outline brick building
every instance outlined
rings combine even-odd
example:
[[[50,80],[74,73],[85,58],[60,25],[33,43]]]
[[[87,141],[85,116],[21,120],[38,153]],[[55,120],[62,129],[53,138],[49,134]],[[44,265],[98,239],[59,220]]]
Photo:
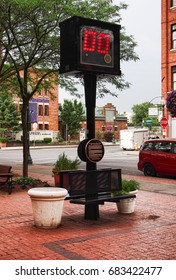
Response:
[[[112,132],[113,133],[116,140],[118,140],[120,137],[120,130],[128,128],[127,127],[127,118],[124,116],[119,116],[116,108],[113,104],[109,103],[108,103],[103,107],[96,107],[95,116],[95,135],[100,132],[102,140],[104,138],[104,134],[108,132]],[[86,129],[86,121],[82,122],[82,128],[85,129]]]
[[[163,0],[161,2],[162,6],[161,9],[162,13],[161,18],[162,40],[162,64],[161,68],[162,74],[162,95],[165,101],[167,97],[167,93],[172,90],[176,90],[176,0]],[[171,117],[167,111],[166,107],[164,113],[166,118],[167,116],[169,123],[169,124],[166,130],[166,136],[172,137],[176,137],[176,118],[171,118]]]
[[[36,125],[35,130],[43,130],[58,131],[58,84],[52,84],[52,88],[48,90],[44,89],[44,88],[39,91],[41,92],[36,93],[32,98],[29,103],[29,116],[31,124],[31,131],[34,130],[33,124],[35,121]],[[13,98],[17,108],[17,110],[20,110],[20,107],[22,103],[22,101],[18,96],[17,94],[13,94]]]

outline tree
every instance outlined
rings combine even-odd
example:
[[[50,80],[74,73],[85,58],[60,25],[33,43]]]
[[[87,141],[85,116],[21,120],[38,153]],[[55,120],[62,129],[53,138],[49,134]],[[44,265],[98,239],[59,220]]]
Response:
[[[132,121],[134,125],[138,126],[142,126],[146,119],[149,119],[148,114],[148,109],[155,106],[155,105],[149,102],[145,102],[141,104],[137,104],[132,107],[132,109],[134,113],[133,118],[132,116]],[[157,118],[154,118],[150,117],[151,121],[152,119],[152,124],[154,125],[158,125],[158,123],[159,123]]]
[[[17,110],[11,95],[5,92],[0,92],[0,128],[4,130],[5,131],[9,131],[16,132],[20,131],[20,127],[19,122],[21,119],[20,115]]]
[[[62,106],[60,108],[60,117],[63,124],[67,125],[67,131],[70,136],[76,135],[81,127],[81,126],[80,122],[83,120],[85,115],[84,110],[82,103],[77,101],[77,100],[72,101],[68,100],[64,100],[64,102]]]
[[[108,0],[86,0],[82,1],[78,0],[30,0],[1,0],[0,5],[0,83],[2,84],[13,79],[14,85],[18,87],[18,93],[22,100],[23,104],[21,113],[22,117],[23,137],[23,176],[28,176],[28,152],[27,129],[27,110],[30,98],[42,87],[49,89],[53,83],[58,83],[59,63],[59,23],[69,17],[74,15],[87,17],[117,23],[121,23],[120,10],[128,8],[123,2],[113,6],[113,2]],[[121,61],[137,60],[138,58],[134,50],[136,44],[132,36],[126,35],[125,28],[121,28]],[[108,83],[112,84],[119,90],[129,87],[129,83],[125,81],[123,74],[121,77],[115,77],[102,81],[98,81],[98,90],[100,97],[109,93],[116,96],[117,94],[110,91]],[[67,78],[59,77],[59,85],[63,86],[73,94],[78,94],[76,86],[77,81]]]

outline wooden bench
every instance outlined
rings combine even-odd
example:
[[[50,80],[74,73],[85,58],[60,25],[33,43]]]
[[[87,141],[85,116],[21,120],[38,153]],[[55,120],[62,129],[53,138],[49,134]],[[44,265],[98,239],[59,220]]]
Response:
[[[12,166],[2,165],[0,165],[0,186],[3,186],[7,184],[8,186],[8,193],[11,194],[12,190],[12,181],[13,173],[11,173]]]
[[[88,171],[83,170],[66,172],[65,171],[61,172],[61,187],[68,189],[68,195],[65,200],[70,200],[70,203],[85,205],[85,219],[89,219],[96,220],[99,218],[99,210],[98,206],[101,204],[102,205],[106,202],[117,202],[122,199],[129,198],[133,198],[137,196],[133,194],[117,194],[112,196],[112,192],[116,192],[122,190],[121,169],[101,169]]]

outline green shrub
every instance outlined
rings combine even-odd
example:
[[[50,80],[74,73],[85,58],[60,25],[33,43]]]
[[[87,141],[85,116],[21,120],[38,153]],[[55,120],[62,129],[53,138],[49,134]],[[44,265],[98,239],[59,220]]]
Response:
[[[63,139],[59,130],[57,136],[58,142],[63,142]]]
[[[0,137],[0,142],[5,143],[9,142],[7,141],[9,140],[5,137]]]
[[[124,194],[126,194],[132,191],[134,191],[140,189],[140,183],[138,181],[134,180],[129,180],[123,179],[122,182],[122,190],[120,191],[116,191],[112,192],[113,195]]]
[[[128,193],[132,191],[138,190],[140,187],[140,183],[138,181],[134,180],[129,180],[123,179],[122,182],[122,190],[126,193]]]
[[[58,159],[54,165],[53,172],[54,173],[56,174],[62,170],[77,170],[80,164],[81,163],[79,159],[77,158],[74,160],[68,159],[67,154],[66,156],[64,152],[63,154],[59,155]]]
[[[45,137],[43,140],[44,143],[51,143],[52,142],[52,138],[48,137]]]
[[[96,138],[100,140],[101,138],[101,132],[98,130],[96,133]]]
[[[106,142],[112,142],[114,134],[111,132],[107,132],[104,134],[104,138]]]
[[[35,143],[43,143],[43,140],[35,140]],[[34,140],[31,142],[34,143]]]
[[[13,183],[14,187],[16,185],[20,185],[22,189],[24,189],[28,186],[33,187],[37,187],[41,185],[44,187],[48,187],[49,186],[47,182],[44,182],[39,179],[37,179],[30,177],[26,177],[20,176],[22,177],[17,177],[13,179]]]

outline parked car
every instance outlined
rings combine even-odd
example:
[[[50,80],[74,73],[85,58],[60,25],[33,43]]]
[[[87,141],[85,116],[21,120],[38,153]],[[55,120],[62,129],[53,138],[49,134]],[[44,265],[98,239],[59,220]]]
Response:
[[[139,153],[138,170],[143,171],[145,176],[155,176],[158,174],[163,175],[176,176],[176,139],[151,139],[153,140],[148,140],[144,142],[140,149]]]

